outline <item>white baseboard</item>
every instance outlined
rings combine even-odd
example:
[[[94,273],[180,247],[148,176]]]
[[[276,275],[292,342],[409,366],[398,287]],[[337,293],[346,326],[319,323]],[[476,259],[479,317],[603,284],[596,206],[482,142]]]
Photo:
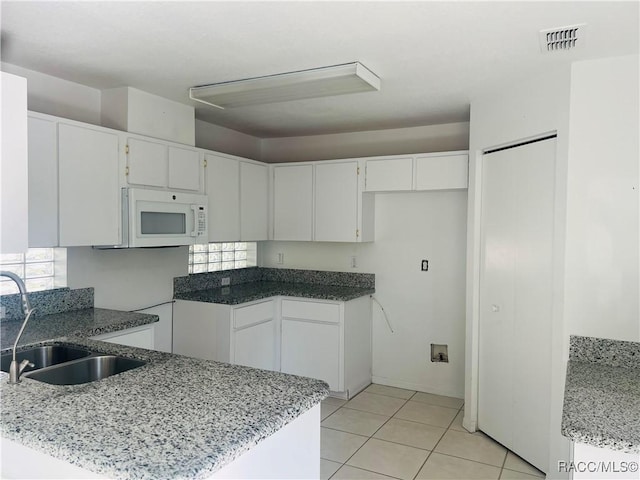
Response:
[[[403,381],[374,375],[372,379],[372,383],[383,385],[428,393],[462,399],[464,399],[464,392],[456,392],[440,390],[429,385]]]

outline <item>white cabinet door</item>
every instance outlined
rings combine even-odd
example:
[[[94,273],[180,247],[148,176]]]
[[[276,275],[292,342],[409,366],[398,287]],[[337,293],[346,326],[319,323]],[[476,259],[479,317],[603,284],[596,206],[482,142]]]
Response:
[[[269,370],[276,370],[275,353],[275,330],[274,319],[239,330],[234,331],[233,338],[233,349],[234,355],[231,363],[257,368]]]
[[[52,119],[45,119],[29,116],[28,121],[29,204],[29,247],[36,248],[58,247],[58,175],[57,152],[57,122]]]
[[[445,155],[429,154],[416,157],[416,190],[464,189],[468,189],[468,154]]]
[[[358,225],[358,203],[359,199],[358,182],[358,161],[354,161],[320,164],[315,164],[315,241],[356,242],[359,236]]]
[[[292,165],[290,166],[276,166],[273,171],[274,177],[273,190],[273,240],[304,241],[311,241],[313,237],[313,165]]]
[[[174,189],[187,190],[197,192],[201,191],[201,168],[200,153],[195,150],[179,147],[169,146],[168,152],[169,184],[169,189]]]
[[[26,79],[13,75],[1,72],[0,80],[1,100],[0,104],[1,114],[1,140],[0,189],[0,245],[2,253],[19,253],[26,252],[28,245],[28,167],[27,147],[28,143],[27,132],[27,84]]]
[[[58,127],[59,200],[59,228],[60,246],[107,245],[114,245],[121,243],[120,226],[120,191],[118,177],[118,160],[119,140],[116,134],[102,130],[98,127],[83,127],[60,123]]]
[[[411,191],[413,187],[413,157],[398,157],[394,158],[389,158],[367,159],[365,162],[365,191],[371,192],[382,191]]]
[[[139,348],[154,349],[154,329],[153,325],[147,325],[143,326],[100,335],[91,337],[94,340],[99,340],[111,343],[129,346]]]
[[[160,187],[167,187],[168,183],[168,159],[167,146],[162,143],[143,140],[136,138],[128,138],[127,142],[128,148],[127,167],[128,165],[128,175],[127,180],[129,184],[134,185]]]
[[[340,371],[341,367],[340,354],[341,337],[339,324],[328,324],[283,318],[281,328],[281,372],[315,378],[326,381],[333,392],[342,390],[340,383]]]
[[[206,153],[206,191],[208,196],[209,236],[209,242],[215,242],[236,241],[240,239],[240,162],[236,159]]]
[[[268,239],[268,166],[246,162],[240,162],[240,241],[259,241]]]

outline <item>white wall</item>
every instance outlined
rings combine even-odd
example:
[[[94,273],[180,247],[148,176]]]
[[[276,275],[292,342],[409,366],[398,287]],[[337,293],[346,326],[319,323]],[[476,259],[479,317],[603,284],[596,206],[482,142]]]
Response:
[[[78,288],[91,286],[95,288],[95,307],[129,311],[172,300],[173,295],[173,277],[188,275],[188,247],[149,249],[123,249],[99,250],[88,247],[67,248],[67,274],[69,287]],[[172,309],[171,304],[142,312],[160,315],[160,323],[156,324],[155,335],[156,348],[160,350],[171,351],[172,319]]]
[[[101,97],[100,90],[20,67],[3,62],[0,67],[3,71],[27,78],[28,98],[28,110],[53,115],[93,124],[100,125],[100,111]]]
[[[570,106],[568,199],[567,200],[567,244],[565,294],[565,320],[568,334],[600,337],[640,342],[639,277],[639,166],[640,162],[639,135],[639,77],[638,56],[625,56],[593,61],[576,62],[572,67]]]
[[[307,242],[266,242],[259,244],[259,258],[262,266],[376,273],[376,297],[384,307],[396,333],[391,333],[378,306],[373,305],[373,374],[374,382],[462,398],[464,385],[464,320],[466,191],[443,192],[377,193],[375,200],[376,242],[359,244]],[[449,344],[449,363],[431,363],[429,359],[430,343]],[[429,259],[429,272],[420,272],[421,259]],[[284,265],[276,265],[276,259],[279,252],[284,253]],[[350,268],[350,260],[353,255],[357,256],[358,268]]]
[[[261,160],[270,163],[332,159],[385,155],[462,150],[468,149],[469,122],[454,123],[406,128],[357,132],[338,134],[277,138],[266,138],[261,141]]]
[[[470,125],[469,206],[467,237],[467,283],[466,362],[465,409],[464,426],[472,431],[477,428],[479,268],[480,237],[481,159],[483,150],[512,143],[556,131],[558,135],[556,145],[556,199],[554,251],[554,295],[552,327],[551,417],[549,446],[550,458],[548,478],[557,477],[557,461],[569,459],[569,443],[560,433],[560,429],[568,339],[563,327],[564,236],[568,137],[569,93],[570,72],[568,67],[539,75],[518,84],[472,100]]]
[[[233,130],[196,119],[195,126],[196,146],[202,148],[256,160],[260,160],[260,151],[261,139]]]

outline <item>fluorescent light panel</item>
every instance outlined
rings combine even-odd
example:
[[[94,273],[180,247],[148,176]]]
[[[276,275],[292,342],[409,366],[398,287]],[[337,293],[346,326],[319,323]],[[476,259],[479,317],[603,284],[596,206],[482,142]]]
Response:
[[[346,64],[241,80],[194,87],[190,88],[189,95],[191,99],[200,102],[222,109],[253,105],[282,102],[294,100],[331,96],[370,91],[376,91],[380,89],[380,79],[363,65],[358,62]]]

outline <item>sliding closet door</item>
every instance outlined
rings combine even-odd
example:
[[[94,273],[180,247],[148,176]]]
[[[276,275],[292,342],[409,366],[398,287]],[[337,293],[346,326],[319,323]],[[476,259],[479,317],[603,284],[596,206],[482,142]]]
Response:
[[[553,240],[556,142],[553,138],[483,155],[483,169],[481,228],[481,243],[478,425],[480,429],[543,471],[547,471],[549,434],[551,378],[551,339]]]

